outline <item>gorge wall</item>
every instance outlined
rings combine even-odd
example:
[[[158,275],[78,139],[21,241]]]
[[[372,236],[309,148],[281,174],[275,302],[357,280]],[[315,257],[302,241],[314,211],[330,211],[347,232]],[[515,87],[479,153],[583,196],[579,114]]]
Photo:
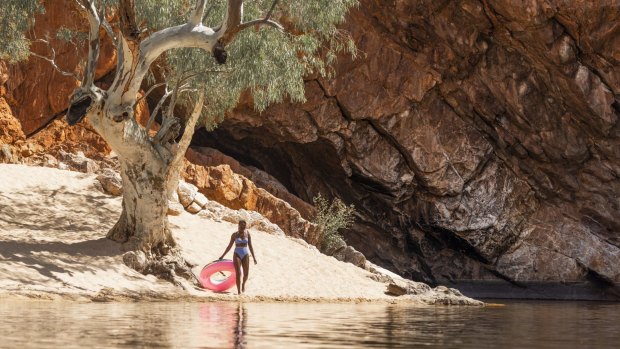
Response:
[[[434,283],[486,280],[527,287],[529,283],[562,282],[585,282],[617,294],[620,272],[620,69],[620,1],[563,1],[545,0],[519,1],[475,0],[383,1],[363,0],[343,27],[353,35],[361,54],[357,59],[339,58],[334,79],[310,79],[306,82],[307,102],[300,105],[275,105],[260,115],[240,106],[216,131],[197,133],[195,145],[214,147],[244,163],[262,169],[279,179],[292,193],[309,202],[316,194],[339,197],[358,208],[357,224],[346,233],[346,240],[372,261],[417,280]]]
[[[319,193],[357,206],[356,224],[346,232],[346,240],[370,260],[410,278],[426,282],[462,285],[472,280],[483,282],[485,288],[495,283],[537,292],[536,283],[588,284],[603,294],[617,297],[620,280],[620,44],[620,1],[616,0],[390,0],[360,0],[360,6],[351,13],[343,27],[353,35],[361,54],[355,59],[341,56],[335,67],[335,79],[308,78],[306,85],[307,103],[274,105],[260,115],[241,105],[213,132],[197,131],[193,145],[214,148],[238,160],[241,164],[267,172],[285,187],[278,187],[278,197],[298,197],[309,203]],[[85,124],[70,129],[61,119],[76,81],[59,74],[45,61],[35,57],[12,67],[0,62],[0,143],[20,144],[33,139],[46,152],[56,148],[82,150],[90,156],[109,151],[104,142]],[[40,37],[62,25],[78,31],[86,29],[71,0],[45,0],[47,12],[38,16],[33,36]],[[54,42],[62,69],[79,72],[81,49],[62,42]],[[99,84],[106,84],[106,75],[114,69],[115,54],[109,43],[102,51],[98,72]],[[46,46],[34,45],[33,50],[46,56]],[[32,151],[24,143],[19,151]]]

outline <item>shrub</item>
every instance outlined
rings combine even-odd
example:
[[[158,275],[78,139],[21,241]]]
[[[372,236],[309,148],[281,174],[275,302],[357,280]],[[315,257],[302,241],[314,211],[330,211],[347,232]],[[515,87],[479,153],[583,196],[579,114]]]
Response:
[[[322,233],[321,250],[327,250],[343,241],[342,235],[339,232],[340,229],[347,228],[353,223],[354,219],[355,210],[353,205],[348,206],[342,202],[339,198],[335,198],[330,202],[319,194],[313,198],[314,205],[317,210],[317,213],[313,221],[321,230]]]

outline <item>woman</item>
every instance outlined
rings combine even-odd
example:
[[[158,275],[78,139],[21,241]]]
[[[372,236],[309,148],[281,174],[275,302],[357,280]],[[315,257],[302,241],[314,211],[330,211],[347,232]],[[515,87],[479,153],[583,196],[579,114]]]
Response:
[[[245,291],[245,284],[248,278],[249,272],[249,259],[250,251],[255,264],[257,264],[251,240],[251,237],[248,231],[246,231],[246,223],[244,220],[240,220],[238,224],[238,231],[232,234],[230,240],[229,244],[220,259],[223,259],[234,243],[235,245],[233,260],[236,272],[236,282],[238,293],[239,294]],[[241,269],[243,269],[243,284],[240,283],[241,273]]]

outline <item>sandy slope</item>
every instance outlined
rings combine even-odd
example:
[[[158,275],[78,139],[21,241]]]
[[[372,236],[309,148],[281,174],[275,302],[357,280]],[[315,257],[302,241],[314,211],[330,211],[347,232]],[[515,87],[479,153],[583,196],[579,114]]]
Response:
[[[103,238],[120,214],[122,200],[99,192],[95,186],[96,176],[48,168],[0,164],[0,297],[61,298],[98,301],[132,299],[185,299],[197,297],[204,299],[239,299],[235,292],[215,293],[193,287],[189,282],[181,287],[139,273],[123,264],[121,245]],[[386,285],[371,279],[369,272],[319,253],[315,248],[284,236],[273,235],[257,230],[250,230],[259,265],[251,265],[251,271],[244,299],[252,301],[262,300],[309,301],[354,301],[369,300],[421,302],[433,303],[433,299],[447,297],[440,292],[432,291],[422,296],[402,296],[397,298],[385,295]],[[175,236],[182,247],[187,260],[195,264],[194,273],[198,276],[202,266],[220,256],[237,226],[227,222],[216,222],[197,215],[184,214],[170,218]],[[232,258],[232,250],[227,257]]]
[[[111,197],[96,190],[94,176],[48,168],[17,165],[0,165],[0,295],[25,295],[47,297],[52,295],[85,298],[123,295],[130,297],[177,297],[188,292],[167,282],[157,280],[151,276],[144,276],[123,265],[121,246],[103,238],[120,213],[120,198]],[[248,298],[267,299],[338,299],[353,298],[390,299],[384,294],[385,284],[368,279],[369,273],[350,264],[340,262],[286,237],[272,235],[259,231],[251,231],[259,265],[252,265],[246,293]],[[197,275],[203,265],[217,258],[222,253],[235,226],[227,222],[215,222],[183,212],[182,216],[170,217],[176,237],[184,249],[187,259],[199,265],[194,270]],[[191,293],[209,297],[237,297],[231,293],[222,295],[201,291]]]

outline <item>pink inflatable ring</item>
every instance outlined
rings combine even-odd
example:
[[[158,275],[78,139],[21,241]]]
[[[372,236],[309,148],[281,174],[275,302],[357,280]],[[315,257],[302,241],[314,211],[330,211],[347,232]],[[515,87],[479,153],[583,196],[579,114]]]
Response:
[[[219,260],[210,263],[204,266],[200,274],[200,282],[204,288],[217,292],[225,291],[232,287],[236,284],[236,274],[233,261],[231,260]]]

